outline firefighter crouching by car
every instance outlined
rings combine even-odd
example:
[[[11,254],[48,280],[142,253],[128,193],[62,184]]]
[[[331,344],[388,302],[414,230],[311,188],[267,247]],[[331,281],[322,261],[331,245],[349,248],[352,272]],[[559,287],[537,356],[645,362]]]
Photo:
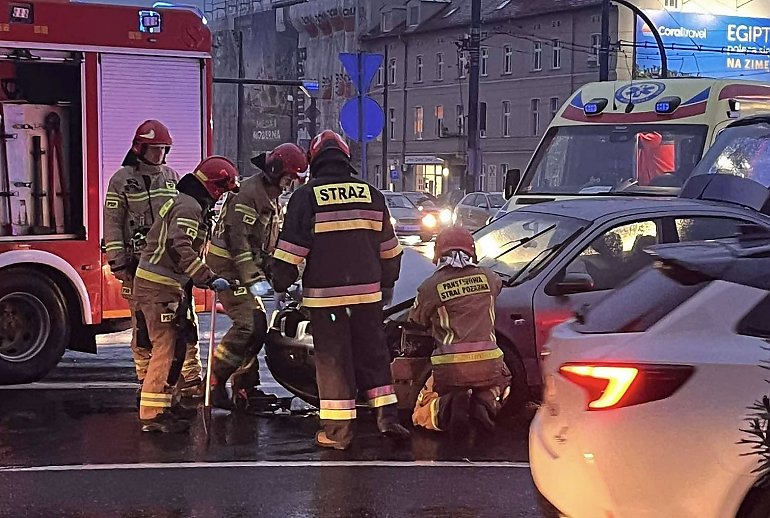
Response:
[[[267,317],[261,299],[271,289],[265,273],[266,262],[272,254],[279,233],[280,212],[277,202],[279,194],[308,169],[306,153],[296,145],[288,143],[280,145],[270,152],[255,157],[251,162],[262,171],[241,182],[239,194],[229,196],[223,207],[213,234],[206,260],[207,265],[221,277],[239,280],[239,285],[221,293],[220,299],[226,312],[232,321],[232,325],[214,352],[211,385],[211,405],[221,408],[259,412],[269,409],[277,400],[276,396],[266,394],[259,389],[259,365],[257,356],[263,345],[267,330]],[[232,376],[233,401],[228,396],[225,383]]]
[[[139,383],[143,383],[151,357],[151,350],[143,313],[137,312],[133,294],[133,282],[141,251],[145,246],[148,231],[158,216],[159,209],[177,194],[176,185],[180,175],[164,163],[172,145],[172,138],[167,127],[157,120],[149,120],[142,123],[136,130],[131,148],[124,159],[122,166],[110,179],[106,195],[103,226],[106,254],[111,271],[122,284],[122,296],[127,300],[131,314],[132,328],[131,350]],[[196,339],[187,348],[182,374],[186,384],[192,386],[201,381],[201,363]]]
[[[391,382],[390,361],[383,325],[383,296],[392,296],[392,289],[398,277],[402,252],[393,230],[383,194],[364,181],[351,177],[350,152],[344,140],[333,131],[325,130],[312,140],[309,151],[311,181],[295,191],[289,202],[284,224],[274,255],[272,270],[274,286],[277,292],[285,291],[297,278],[299,264],[304,260],[306,264],[303,274],[303,306],[309,309],[314,341],[314,351],[320,402],[321,429],[314,440],[318,446],[339,449],[346,449],[352,443],[357,394],[364,396],[375,410],[379,432],[397,440],[407,439],[410,433],[397,422],[397,399]]]
[[[443,230],[436,238],[434,261],[438,266],[437,271],[418,288],[418,294],[409,315],[410,321],[430,330],[437,346],[431,357],[432,375],[420,393],[412,416],[413,424],[431,430],[449,430],[456,434],[466,431],[472,420],[489,430],[494,429],[496,416],[509,392],[510,376],[495,336],[495,301],[502,288],[502,281],[493,271],[477,266],[474,239],[466,229],[455,226]]]
[[[212,156],[202,161],[193,173],[185,175],[177,185],[178,195],[164,204],[159,211],[159,216],[148,233],[146,246],[142,252],[134,283],[134,295],[138,308],[144,315],[152,347],[152,355],[142,388],[139,415],[144,431],[179,432],[188,429],[188,423],[172,410],[173,391],[179,375],[174,368],[175,360],[184,355],[186,340],[178,333],[185,320],[184,309],[188,304],[184,287],[191,279],[195,286],[221,291],[230,288],[230,283],[212,272],[204,262],[201,256],[207,241],[210,228],[211,210],[216,202],[224,193],[238,190],[236,167],[225,157]]]

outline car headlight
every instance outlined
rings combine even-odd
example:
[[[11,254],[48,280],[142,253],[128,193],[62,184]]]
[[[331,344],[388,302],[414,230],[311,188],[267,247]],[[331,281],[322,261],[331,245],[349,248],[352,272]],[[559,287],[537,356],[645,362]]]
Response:
[[[390,221],[391,225],[395,227],[397,223],[397,222],[396,218],[392,217],[390,217]]]
[[[439,222],[433,214],[427,214],[422,218],[422,222],[425,227],[430,228],[435,228]]]
[[[439,214],[439,218],[442,224],[448,224],[453,221],[453,215],[451,210],[447,209],[442,209]]]
[[[451,220],[452,224],[456,224],[457,220],[457,215],[454,211],[451,216]]]

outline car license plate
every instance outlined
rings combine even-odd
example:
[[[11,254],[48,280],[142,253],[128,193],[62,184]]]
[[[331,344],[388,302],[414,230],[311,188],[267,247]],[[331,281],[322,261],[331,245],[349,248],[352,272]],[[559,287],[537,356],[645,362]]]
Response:
[[[420,230],[420,226],[414,225],[406,225],[400,228],[402,229],[400,230],[409,232],[412,231],[418,231]]]

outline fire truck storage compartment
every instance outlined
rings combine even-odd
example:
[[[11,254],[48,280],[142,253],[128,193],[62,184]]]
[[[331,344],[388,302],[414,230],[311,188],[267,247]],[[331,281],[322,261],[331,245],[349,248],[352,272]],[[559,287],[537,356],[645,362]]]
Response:
[[[81,56],[73,53],[0,49],[0,237],[49,236],[83,238],[85,234],[83,223],[82,126],[81,117]]]

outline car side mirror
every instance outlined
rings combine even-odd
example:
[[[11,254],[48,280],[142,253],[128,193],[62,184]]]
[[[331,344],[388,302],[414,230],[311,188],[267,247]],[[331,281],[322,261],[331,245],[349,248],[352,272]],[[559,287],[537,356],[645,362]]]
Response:
[[[581,272],[567,272],[562,280],[557,283],[556,287],[558,295],[567,295],[585,292],[593,290],[594,286],[594,282],[592,277],[589,274]]]
[[[509,169],[505,174],[505,182],[504,195],[506,199],[511,198],[515,192],[521,180],[521,169]]]

